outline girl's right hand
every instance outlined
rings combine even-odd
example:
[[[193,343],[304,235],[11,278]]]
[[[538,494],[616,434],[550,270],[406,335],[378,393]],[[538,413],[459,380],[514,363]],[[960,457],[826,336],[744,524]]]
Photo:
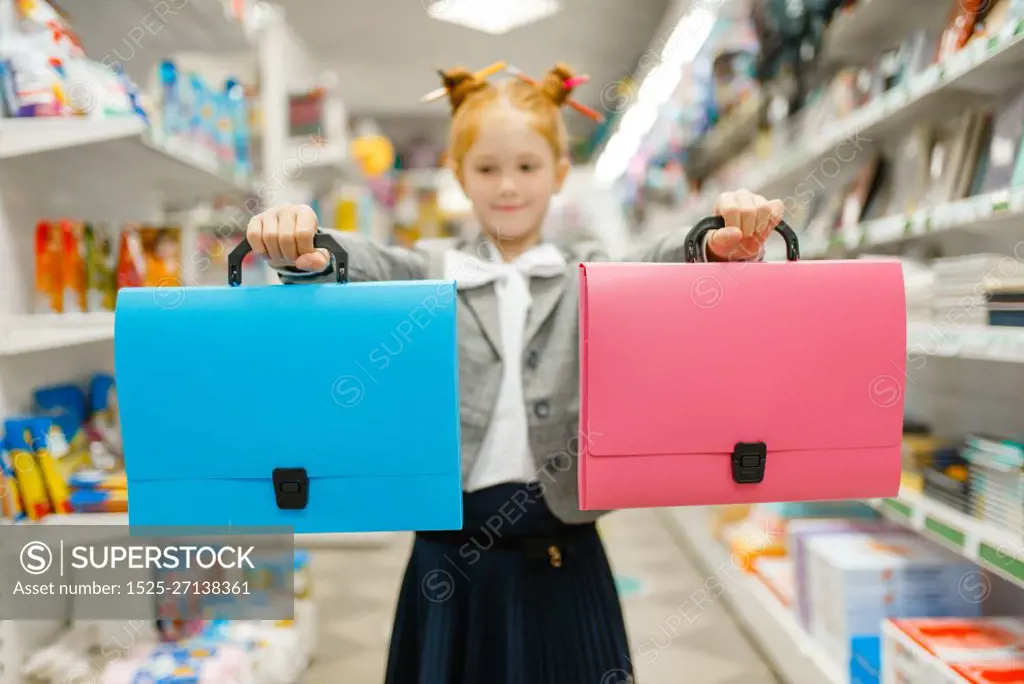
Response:
[[[266,257],[274,268],[288,267],[292,266],[304,271],[319,273],[325,270],[330,263],[330,253],[325,249],[314,248],[314,238],[318,229],[318,220],[312,208],[308,206],[286,205],[267,210],[253,218],[248,225],[246,237],[253,251]]]

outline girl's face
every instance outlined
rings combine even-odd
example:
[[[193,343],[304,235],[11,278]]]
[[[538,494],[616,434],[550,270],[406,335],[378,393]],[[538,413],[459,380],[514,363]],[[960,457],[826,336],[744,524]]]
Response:
[[[552,195],[559,191],[568,169],[568,160],[557,160],[548,141],[535,130],[530,113],[499,105],[482,114],[476,139],[462,161],[460,178],[463,190],[473,205],[474,212],[484,231],[498,240],[512,242],[534,242],[539,240],[541,229]]]

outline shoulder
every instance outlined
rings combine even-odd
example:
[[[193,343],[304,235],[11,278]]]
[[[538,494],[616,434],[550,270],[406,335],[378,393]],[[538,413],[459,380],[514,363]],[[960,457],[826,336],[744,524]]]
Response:
[[[574,242],[570,244],[559,245],[559,248],[570,265],[576,265],[584,262],[603,261],[607,260],[607,253],[602,244],[598,241],[586,241]]]

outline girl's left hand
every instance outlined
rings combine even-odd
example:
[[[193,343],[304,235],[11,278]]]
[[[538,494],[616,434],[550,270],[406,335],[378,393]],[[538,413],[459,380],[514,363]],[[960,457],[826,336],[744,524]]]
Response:
[[[785,209],[784,203],[780,200],[768,200],[745,189],[721,194],[716,202],[715,215],[720,216],[724,219],[725,227],[712,232],[708,241],[708,250],[713,258],[720,261],[741,261],[756,258],[761,252],[765,242],[783,217]]]

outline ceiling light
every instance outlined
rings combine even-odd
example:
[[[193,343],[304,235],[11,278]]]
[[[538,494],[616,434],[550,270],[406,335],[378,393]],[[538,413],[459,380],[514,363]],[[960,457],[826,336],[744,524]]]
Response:
[[[692,62],[703,47],[709,36],[717,20],[717,13],[705,8],[693,10],[682,17],[667,40],[662,52],[662,59],[665,63],[680,65]]]
[[[495,35],[500,35],[519,27],[544,19],[557,13],[560,9],[558,0],[435,0],[427,8],[428,15],[434,19],[451,23]]]
[[[639,101],[654,107],[659,107],[667,101],[672,96],[682,77],[682,69],[671,64],[661,64],[648,74],[638,92]]]

